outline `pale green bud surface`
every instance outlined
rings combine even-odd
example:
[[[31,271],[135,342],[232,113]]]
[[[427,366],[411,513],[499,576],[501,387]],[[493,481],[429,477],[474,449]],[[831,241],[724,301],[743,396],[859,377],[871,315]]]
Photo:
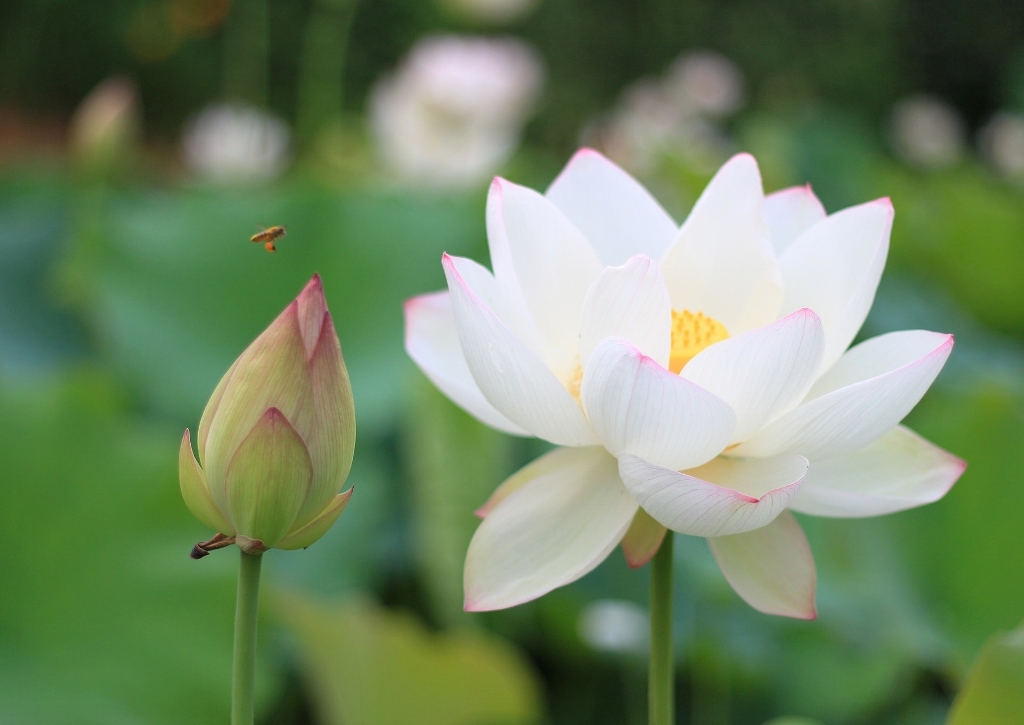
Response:
[[[299,295],[237,359],[219,383],[205,409],[196,436],[199,459],[193,453],[189,430],[185,431],[179,455],[179,478],[185,504],[200,521],[226,536],[251,554],[271,548],[301,549],[317,541],[341,514],[353,491],[340,492],[351,467],[355,438],[355,416],[351,387],[333,322],[325,301],[320,277],[316,274]]]

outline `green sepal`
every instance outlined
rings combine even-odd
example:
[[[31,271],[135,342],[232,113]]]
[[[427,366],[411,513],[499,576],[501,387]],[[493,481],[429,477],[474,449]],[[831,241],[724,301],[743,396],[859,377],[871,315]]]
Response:
[[[326,533],[338,518],[347,505],[354,490],[353,486],[346,491],[335,496],[322,513],[310,522],[303,526],[290,532],[276,544],[275,548],[290,550],[305,548],[314,543]]]
[[[191,445],[190,432],[187,428],[184,433],[179,451],[179,480],[181,492],[186,505],[195,517],[213,530],[230,536],[234,534],[234,529],[226,519],[216,505],[208,489],[204,472],[196,460]]]

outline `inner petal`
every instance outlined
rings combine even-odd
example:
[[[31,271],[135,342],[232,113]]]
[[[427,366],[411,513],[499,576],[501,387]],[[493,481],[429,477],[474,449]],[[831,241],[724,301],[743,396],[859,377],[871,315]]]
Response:
[[[729,337],[729,333],[723,324],[699,311],[695,313],[685,309],[680,311],[672,309],[671,344],[669,366],[671,372],[678,374],[691,359],[706,348]]]

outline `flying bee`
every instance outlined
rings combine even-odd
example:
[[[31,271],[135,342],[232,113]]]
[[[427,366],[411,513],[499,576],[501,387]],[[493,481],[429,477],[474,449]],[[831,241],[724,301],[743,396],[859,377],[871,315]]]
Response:
[[[286,235],[286,226],[272,226],[258,232],[251,237],[250,241],[256,243],[264,243],[265,249],[269,252],[276,252],[276,247],[273,243]]]

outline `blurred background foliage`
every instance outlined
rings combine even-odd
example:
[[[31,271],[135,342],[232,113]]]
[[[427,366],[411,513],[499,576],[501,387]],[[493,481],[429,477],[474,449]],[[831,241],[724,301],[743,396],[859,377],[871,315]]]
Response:
[[[889,265],[864,335],[918,326],[956,333],[958,348],[909,425],[971,463],[965,477],[943,501],[916,511],[865,521],[803,519],[818,561],[820,619],[811,623],[775,619],[753,612],[730,591],[702,541],[678,536],[676,613],[680,722],[708,725],[921,724],[1022,723],[1024,654],[1016,628],[1024,611],[1024,486],[1024,88],[1024,3],[987,0],[875,0],[759,3],[748,0],[304,0],[11,0],[0,5],[0,420],[0,721],[28,725],[223,723],[228,707],[234,560],[226,551],[195,564],[186,555],[208,533],[187,512],[177,491],[176,446],[227,366],[316,270],[321,272],[355,387],[359,428],[352,504],[330,534],[306,552],[269,554],[259,677],[262,724],[389,725],[639,724],[645,722],[646,570],[631,571],[617,555],[578,583],[516,609],[476,616],[461,612],[461,566],[478,507],[502,479],[544,448],[489,431],[446,401],[407,360],[402,349],[402,302],[443,286],[442,251],[487,260],[482,207],[490,174],[543,188],[580,143],[595,145],[636,173],[680,220],[718,164],[738,149],[757,155],[768,190],[810,182],[830,211],[888,194],[897,211]],[[258,225],[288,224],[276,255],[246,241]]]

